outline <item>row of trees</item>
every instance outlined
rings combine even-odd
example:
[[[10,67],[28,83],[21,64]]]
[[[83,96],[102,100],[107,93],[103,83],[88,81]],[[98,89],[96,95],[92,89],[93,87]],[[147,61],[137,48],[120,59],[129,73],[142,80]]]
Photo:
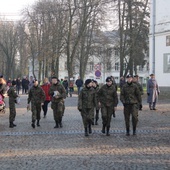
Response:
[[[30,7],[23,10],[23,17],[21,21],[17,22],[8,22],[0,21],[0,61],[1,67],[0,72],[6,75],[6,78],[17,76],[26,75],[28,74],[28,61],[31,61],[33,69],[33,74],[35,77],[35,62],[38,61],[39,67],[39,71],[38,78],[43,77],[48,77],[52,74],[58,75],[59,69],[59,60],[64,54],[67,58],[67,69],[69,78],[74,76],[74,67],[76,64],[79,68],[79,73],[81,77],[84,77],[87,65],[91,52],[96,45],[102,47],[109,42],[106,42],[101,36],[102,45],[99,45],[99,41],[95,41],[97,36],[99,40],[102,25],[104,22],[106,13],[108,6],[112,5],[113,13],[117,14],[117,18],[113,18],[118,29],[119,35],[119,40],[115,47],[119,51],[120,57],[120,76],[126,75],[129,70],[132,75],[138,64],[139,65],[144,64],[144,54],[148,49],[148,19],[149,15],[148,4],[148,0],[117,0],[113,1],[99,0],[40,0]],[[127,62],[127,68],[124,68],[124,62]]]

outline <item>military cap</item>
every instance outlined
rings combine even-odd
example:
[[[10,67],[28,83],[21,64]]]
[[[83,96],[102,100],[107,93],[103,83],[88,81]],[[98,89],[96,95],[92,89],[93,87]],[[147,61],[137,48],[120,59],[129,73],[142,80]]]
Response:
[[[129,74],[129,75],[126,76],[126,78],[132,78],[133,76]]]
[[[112,78],[111,77],[107,77],[106,80],[106,82],[108,82],[112,81]]]
[[[138,75],[134,75],[134,77],[140,77]]]
[[[151,75],[150,73],[150,76],[154,76],[153,72]]]
[[[90,79],[86,79],[85,84],[86,85],[87,85],[93,81]]]
[[[57,76],[52,76],[51,79],[57,79],[58,80]]]

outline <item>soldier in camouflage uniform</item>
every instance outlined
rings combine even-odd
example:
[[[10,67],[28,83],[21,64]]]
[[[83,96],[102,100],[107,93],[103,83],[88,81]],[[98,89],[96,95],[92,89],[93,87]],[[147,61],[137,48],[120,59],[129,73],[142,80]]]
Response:
[[[102,133],[105,133],[105,129],[106,127],[107,131],[106,135],[109,136],[110,136],[109,129],[110,131],[110,125],[111,119],[113,112],[113,110],[117,110],[116,109],[118,102],[117,92],[115,86],[113,86],[113,83],[111,77],[107,77],[106,80],[106,84],[102,86],[99,90],[98,95],[99,100],[99,104],[101,107],[102,118],[103,124]]]
[[[92,87],[92,81],[91,79],[87,79],[85,82],[85,86],[81,91],[78,98],[78,109],[81,113],[82,118],[84,126],[85,132],[85,136],[87,136],[92,133],[92,131],[91,127],[92,123],[94,120],[93,121],[94,115],[94,107],[98,106],[97,105],[96,93],[94,93],[94,89]]]
[[[10,122],[9,127],[12,128],[16,126],[13,122],[15,121],[16,113],[15,103],[16,103],[15,101],[18,96],[16,92],[16,82],[12,82],[12,86],[10,86],[10,88],[7,93],[9,97],[9,108],[10,112],[9,117],[9,124]]]
[[[137,75],[136,74],[133,78],[133,83],[137,85],[140,91],[141,95],[141,97],[144,93],[143,92],[143,88],[141,84],[139,82],[139,76]],[[142,97],[141,99],[141,103],[139,103],[139,110],[142,110]]]
[[[51,107],[53,110],[53,114],[55,122],[55,124],[56,124],[54,128],[58,128],[60,125],[60,127],[64,126],[62,124],[62,117],[64,113],[65,106],[64,105],[64,100],[66,97],[66,91],[62,84],[60,84],[57,78],[58,77],[53,76],[52,79],[52,84],[49,90],[49,94],[51,97]]]
[[[96,92],[97,104],[98,104],[98,98],[97,94],[99,90],[99,86],[97,81],[95,80],[92,81],[92,86],[94,90],[95,94]],[[95,125],[98,125],[99,113],[99,106],[97,106],[95,109],[96,113],[93,119],[92,125],[93,125],[94,119],[95,117]]]
[[[132,114],[132,121],[133,131],[133,135],[136,135],[136,128],[138,120],[138,106],[140,102],[141,104],[141,93],[138,88],[137,85],[132,82],[133,79],[131,75],[127,75],[127,80],[126,84],[123,85],[120,96],[120,99],[124,106],[124,115],[126,127],[126,135],[129,136],[130,134],[130,114]]]
[[[32,119],[32,127],[35,128],[35,123],[37,119],[37,126],[40,126],[39,122],[41,117],[40,118],[41,108],[44,103],[46,96],[45,98],[45,94],[42,88],[38,85],[38,81],[36,80],[34,80],[33,83],[33,85],[29,91],[28,96],[28,106],[26,106],[30,108],[30,101],[31,103]]]

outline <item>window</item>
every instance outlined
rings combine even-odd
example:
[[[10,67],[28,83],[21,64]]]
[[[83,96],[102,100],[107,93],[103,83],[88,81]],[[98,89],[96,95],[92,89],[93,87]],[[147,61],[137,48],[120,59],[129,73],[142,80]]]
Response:
[[[118,71],[119,69],[119,63],[117,61],[115,64],[115,71]]]
[[[139,71],[143,71],[143,68],[140,64],[139,67]]]
[[[109,62],[108,61],[106,66],[108,71],[112,70],[111,69],[111,63]]]
[[[166,36],[166,46],[170,46],[170,35],[168,36]]]
[[[90,71],[93,71],[94,69],[94,64],[95,63],[91,62],[89,64]]]

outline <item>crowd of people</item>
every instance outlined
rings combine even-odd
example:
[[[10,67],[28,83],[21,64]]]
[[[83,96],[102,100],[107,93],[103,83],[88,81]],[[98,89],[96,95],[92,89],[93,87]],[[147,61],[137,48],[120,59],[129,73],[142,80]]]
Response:
[[[55,123],[54,128],[63,128],[62,119],[64,115],[65,107],[64,101],[70,92],[70,97],[72,97],[72,93],[74,89],[74,82],[72,81],[68,82],[67,79],[60,80],[55,76],[51,77],[51,82],[49,82],[48,78],[45,78],[41,86],[38,81],[31,76],[29,80],[26,76],[21,80],[18,78],[11,81],[10,79],[6,82],[3,78],[3,76],[0,76],[0,98],[5,105],[4,99],[4,95],[6,91],[9,98],[9,127],[12,128],[17,126],[14,123],[16,115],[16,110],[15,105],[19,96],[21,85],[22,87],[22,94],[28,94],[27,107],[28,110],[31,110],[32,114],[32,128],[35,128],[36,126],[40,126],[41,113],[41,109],[43,110],[44,118],[46,117],[48,110],[48,105],[51,101],[51,107],[53,111],[53,115]],[[77,107],[81,114],[84,126],[85,136],[89,136],[92,132],[92,125],[98,125],[99,114],[99,110],[101,110],[102,126],[101,132],[109,136],[110,134],[110,125],[112,116],[116,117],[115,113],[118,103],[117,85],[115,81],[113,76],[111,76],[106,78],[106,83],[100,87],[96,80],[89,79],[85,80],[85,84],[80,77],[75,81],[75,85],[77,85],[78,103]],[[143,90],[142,86],[139,82],[139,75],[132,76],[127,74],[126,81],[122,76],[120,79],[120,100],[124,107],[124,116],[126,128],[126,135],[129,136],[130,134],[130,117],[132,114],[132,127],[133,135],[136,135],[136,130],[138,119],[138,110],[142,110],[142,100]],[[155,78],[154,74],[151,74],[147,84],[147,89],[148,101],[150,110],[156,110],[156,104],[159,93],[160,93],[158,84]],[[1,100],[0,102],[0,109],[1,107]]]

